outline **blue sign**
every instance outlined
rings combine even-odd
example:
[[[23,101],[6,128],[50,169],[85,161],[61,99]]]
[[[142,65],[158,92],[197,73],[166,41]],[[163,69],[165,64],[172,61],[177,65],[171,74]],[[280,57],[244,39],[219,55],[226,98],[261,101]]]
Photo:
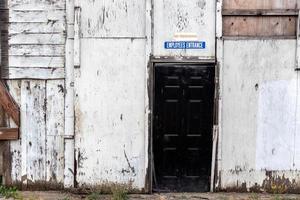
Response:
[[[165,50],[166,49],[205,49],[206,47],[206,42],[202,41],[168,41],[164,43]]]

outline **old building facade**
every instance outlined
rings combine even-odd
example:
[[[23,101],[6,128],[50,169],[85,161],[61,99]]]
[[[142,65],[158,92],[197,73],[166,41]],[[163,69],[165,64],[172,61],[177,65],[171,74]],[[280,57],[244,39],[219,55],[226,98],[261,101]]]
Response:
[[[25,188],[49,189],[107,187],[116,184],[124,184],[139,192],[164,191],[254,191],[300,192],[300,145],[299,46],[299,0],[101,0],[1,0],[1,72],[2,82],[20,110],[19,123],[17,118],[4,102],[11,97],[0,99],[3,110],[0,121],[6,128],[1,143],[0,171],[5,184],[19,185]]]

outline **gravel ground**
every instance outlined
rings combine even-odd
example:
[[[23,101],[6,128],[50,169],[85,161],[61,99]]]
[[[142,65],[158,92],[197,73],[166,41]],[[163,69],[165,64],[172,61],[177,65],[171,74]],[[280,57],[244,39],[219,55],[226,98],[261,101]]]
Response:
[[[142,195],[128,195],[129,200],[209,200],[213,199],[222,200],[261,200],[259,199],[266,200],[293,200],[300,199],[300,195],[279,195],[257,194],[233,193],[163,193],[165,194]],[[100,195],[96,194],[86,195],[77,195],[69,193],[57,192],[51,191],[53,192],[29,192],[20,192],[21,199],[24,200],[83,200],[111,200],[113,196],[107,195]]]

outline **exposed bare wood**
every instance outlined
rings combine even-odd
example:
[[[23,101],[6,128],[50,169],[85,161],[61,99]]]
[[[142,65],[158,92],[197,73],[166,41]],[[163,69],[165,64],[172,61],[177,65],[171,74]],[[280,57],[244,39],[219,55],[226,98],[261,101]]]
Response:
[[[0,104],[8,115],[13,119],[17,126],[20,126],[20,111],[19,107],[9,93],[6,87],[2,81],[0,81]]]
[[[17,128],[0,128],[0,140],[17,140],[19,137],[19,129]]]
[[[239,9],[225,9],[222,11],[222,15],[225,16],[264,16],[298,16],[298,10],[294,9],[272,9],[268,10],[264,9],[253,9],[249,10]]]
[[[296,36],[224,36],[223,39],[226,40],[256,40],[260,39],[261,41],[261,39],[266,40],[295,40],[296,38]]]
[[[292,16],[292,17],[283,16],[279,17],[273,16],[242,16],[244,17],[238,16],[227,16],[223,18],[223,35],[226,36],[296,36],[296,31],[297,17]]]
[[[226,9],[295,9],[299,8],[299,5],[297,5],[297,0],[224,0],[223,4],[223,8]]]

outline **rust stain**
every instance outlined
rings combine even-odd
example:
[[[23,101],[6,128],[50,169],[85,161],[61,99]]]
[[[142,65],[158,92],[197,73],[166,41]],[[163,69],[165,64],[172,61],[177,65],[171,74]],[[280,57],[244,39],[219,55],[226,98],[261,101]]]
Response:
[[[217,192],[242,192],[240,193],[249,192],[253,192],[258,193],[265,192],[275,194],[283,194],[287,193],[296,194],[300,194],[300,183],[293,179],[285,178],[287,177],[283,174],[284,175],[278,175],[278,171],[266,171],[266,176],[262,183],[263,184],[256,183],[252,186],[251,187],[247,186],[246,182],[241,183],[241,184],[237,182],[235,186],[233,186],[222,188],[220,182],[221,174],[219,174],[219,184],[217,188],[216,189]],[[234,170],[230,171],[237,174],[240,172],[233,172]]]
[[[295,179],[290,180],[289,178],[286,178],[284,174],[281,176],[277,175],[276,172],[268,171],[266,171],[266,178],[263,182],[263,184],[262,186],[266,192],[279,194],[290,193],[300,193],[300,188],[298,184],[296,183]]]

